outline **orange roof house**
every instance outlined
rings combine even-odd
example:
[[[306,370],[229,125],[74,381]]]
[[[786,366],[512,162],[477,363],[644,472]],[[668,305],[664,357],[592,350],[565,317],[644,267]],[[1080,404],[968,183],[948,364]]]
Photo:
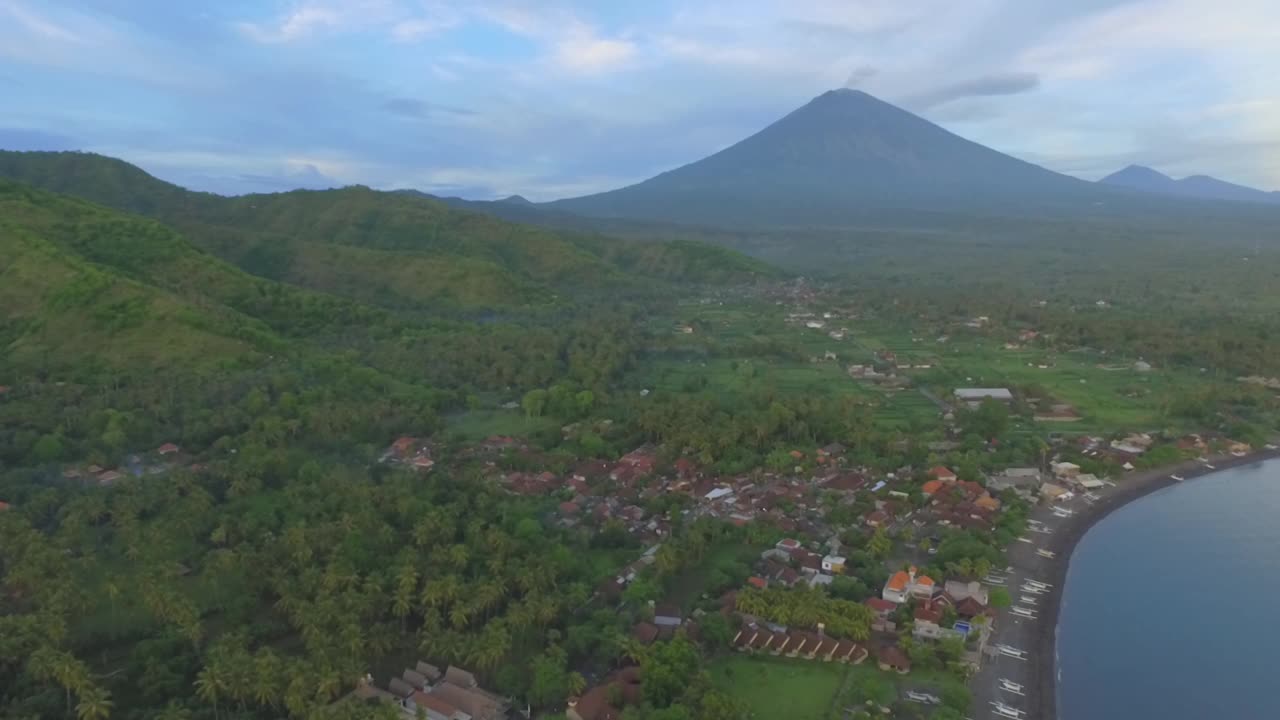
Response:
[[[925,483],[922,488],[922,493],[927,496],[931,496],[935,494],[943,488],[944,484],[942,480],[934,479],[936,480],[931,480]]]
[[[926,575],[917,575],[917,569],[913,566],[907,571],[899,571],[890,577],[882,591],[882,599],[897,603],[904,603],[913,597],[927,599],[932,597],[936,582]]]
[[[957,479],[957,475],[949,469],[943,466],[935,466],[934,468],[930,469],[928,474],[932,477],[945,483],[955,482]]]
[[[999,500],[989,495],[985,495],[974,502],[976,506],[993,512],[999,510],[1001,504]]]

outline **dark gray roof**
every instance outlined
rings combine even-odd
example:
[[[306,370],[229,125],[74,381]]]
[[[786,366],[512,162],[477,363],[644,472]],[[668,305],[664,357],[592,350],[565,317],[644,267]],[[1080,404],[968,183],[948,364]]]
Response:
[[[392,678],[388,684],[388,690],[393,694],[401,698],[407,697],[413,693],[414,689],[411,685],[400,678]]]

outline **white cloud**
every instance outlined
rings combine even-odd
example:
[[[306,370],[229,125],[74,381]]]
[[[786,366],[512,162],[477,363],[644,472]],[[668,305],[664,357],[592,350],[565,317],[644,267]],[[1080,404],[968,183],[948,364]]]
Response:
[[[16,0],[2,0],[0,4],[0,15],[6,15],[29,32],[36,34],[47,40],[66,42],[79,42],[80,38],[75,32],[35,13]]]
[[[616,69],[627,64],[637,56],[637,46],[633,42],[622,39],[598,37],[590,28],[580,27],[556,42],[553,57],[556,64],[560,67],[574,73],[595,74]]]
[[[418,18],[401,21],[393,25],[390,30],[392,37],[398,41],[405,42],[416,40],[422,37],[434,34],[450,26],[449,23],[423,18]]]
[[[287,43],[306,37],[318,31],[342,26],[347,14],[338,7],[315,3],[304,3],[296,6],[281,17],[269,23],[242,22],[237,25],[241,31],[254,40],[264,43]]]
[[[402,42],[413,41],[455,26],[460,20],[459,14],[449,5],[439,2],[408,2],[404,0],[297,0],[287,11],[267,22],[240,21],[236,26],[245,35],[258,42],[270,44],[289,43],[328,33],[374,30],[385,32],[394,40]]]

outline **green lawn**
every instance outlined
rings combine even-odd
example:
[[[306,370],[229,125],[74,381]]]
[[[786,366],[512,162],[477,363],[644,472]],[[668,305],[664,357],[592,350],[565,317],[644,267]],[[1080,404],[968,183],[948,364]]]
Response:
[[[846,673],[852,668],[844,664],[771,657],[746,656],[734,654],[713,660],[709,668],[713,683],[719,688],[747,704],[756,720],[826,720],[834,697],[839,691]]]
[[[464,440],[476,441],[495,435],[522,437],[539,430],[556,426],[555,421],[549,418],[527,418],[520,410],[478,410],[465,413],[449,420],[447,428]]]
[[[1081,352],[1052,353],[1038,348],[1005,349],[1003,340],[962,330],[925,329],[874,318],[831,320],[823,332],[784,322],[785,310],[774,305],[749,302],[682,306],[679,321],[695,323],[697,334],[673,337],[632,379],[638,386],[677,392],[709,391],[727,396],[757,389],[853,397],[874,405],[876,425],[886,428],[926,430],[940,425],[937,408],[914,389],[893,392],[848,378],[843,368],[850,363],[869,363],[877,351],[890,350],[897,354],[900,363],[931,366],[902,371],[918,384],[946,397],[954,387],[1040,387],[1055,401],[1074,405],[1083,418],[1075,423],[1045,423],[1037,429],[1068,433],[1096,433],[1155,428],[1188,429],[1165,411],[1172,399],[1214,380],[1193,371],[1158,367],[1151,373],[1137,373],[1129,367],[1131,359]],[[832,340],[824,331],[841,326],[850,330],[844,340]],[[811,363],[806,360],[829,351],[837,353],[838,361]],[[774,348],[771,355],[751,357],[753,347]],[[949,342],[937,343],[939,334],[950,334]],[[675,327],[669,319],[661,319],[661,328]]]

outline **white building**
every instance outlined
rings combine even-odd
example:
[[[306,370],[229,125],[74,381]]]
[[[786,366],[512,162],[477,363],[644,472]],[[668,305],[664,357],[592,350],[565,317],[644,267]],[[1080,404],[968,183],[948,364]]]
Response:
[[[954,391],[954,396],[959,400],[970,403],[979,403],[986,399],[990,399],[1002,402],[1012,402],[1014,398],[1012,392],[1006,388],[960,388]]]

